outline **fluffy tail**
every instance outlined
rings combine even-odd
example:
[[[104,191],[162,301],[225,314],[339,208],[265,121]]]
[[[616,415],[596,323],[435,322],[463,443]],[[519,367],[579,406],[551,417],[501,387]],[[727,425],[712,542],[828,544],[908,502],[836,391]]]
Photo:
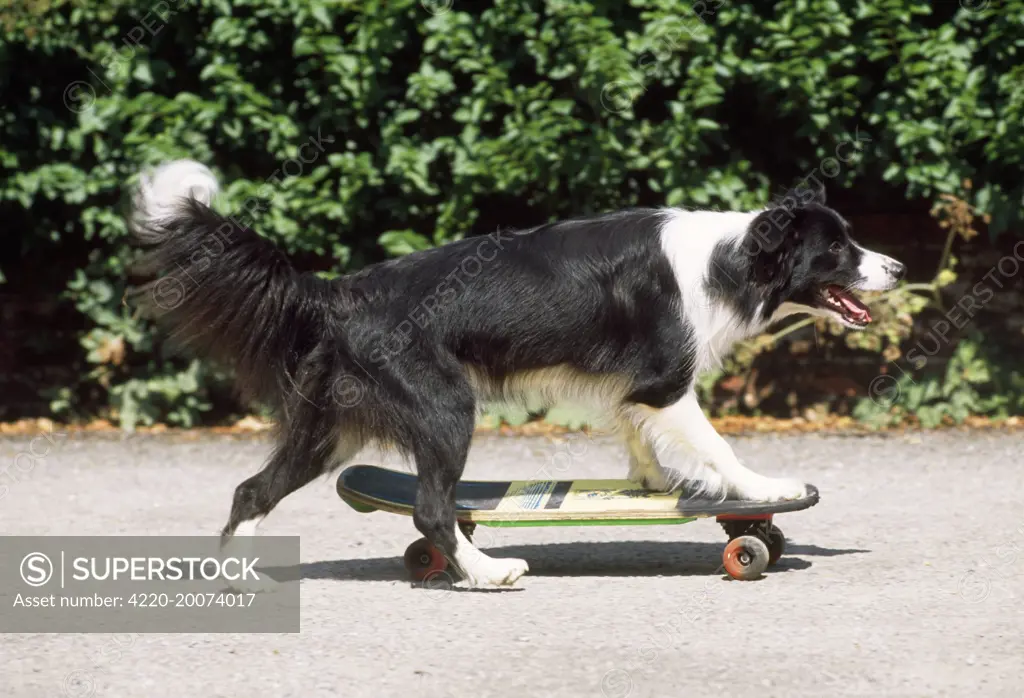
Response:
[[[147,280],[130,291],[130,296],[176,340],[199,356],[234,368],[243,398],[259,400],[279,408],[300,362],[324,336],[330,321],[332,285],[308,273],[298,273],[279,249],[244,226],[208,207],[219,188],[216,180],[208,168],[191,160],[168,162],[143,178],[135,198],[132,222],[135,242],[147,251],[133,271]]]

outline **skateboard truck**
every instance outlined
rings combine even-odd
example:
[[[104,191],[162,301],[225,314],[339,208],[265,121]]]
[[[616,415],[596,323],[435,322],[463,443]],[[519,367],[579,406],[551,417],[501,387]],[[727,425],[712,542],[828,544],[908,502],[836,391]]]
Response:
[[[785,537],[781,529],[773,524],[773,514],[768,514],[748,516],[723,514],[716,516],[716,520],[722,527],[730,539],[723,553],[723,564],[728,574],[733,578],[743,580],[756,579],[770,566],[775,564],[785,552]]]

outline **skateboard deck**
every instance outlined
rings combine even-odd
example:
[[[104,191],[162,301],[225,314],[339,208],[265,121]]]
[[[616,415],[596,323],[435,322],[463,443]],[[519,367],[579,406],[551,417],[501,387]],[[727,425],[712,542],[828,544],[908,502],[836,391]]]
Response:
[[[720,521],[769,519],[775,514],[806,509],[818,503],[818,490],[808,484],[808,496],[803,499],[772,503],[701,498],[686,490],[663,493],[646,490],[627,480],[531,480],[527,481],[461,481],[456,487],[456,517],[460,521],[495,527],[544,526],[684,524],[700,518],[715,517]],[[379,510],[412,516],[418,479],[414,475],[369,465],[354,465],[345,469],[339,476],[336,489],[342,499],[359,511]]]

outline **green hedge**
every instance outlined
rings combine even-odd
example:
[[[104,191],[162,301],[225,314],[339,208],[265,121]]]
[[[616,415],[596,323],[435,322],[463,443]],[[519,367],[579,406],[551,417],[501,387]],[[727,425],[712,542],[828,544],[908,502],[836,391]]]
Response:
[[[109,415],[129,425],[160,420],[192,425],[213,405],[228,405],[224,377],[167,353],[122,300],[127,255],[122,208],[125,183],[144,165],[185,155],[213,165],[226,181],[225,209],[239,211],[301,264],[328,274],[479,232],[640,203],[751,208],[794,180],[814,173],[834,191],[853,187],[867,199],[883,191],[929,201],[942,192],[962,193],[964,179],[973,181],[971,205],[990,216],[992,233],[1021,229],[1024,141],[1024,0],[934,3],[910,0],[737,2],[701,0],[689,6],[669,0],[191,0],[25,0],[0,11],[0,88],[4,106],[0,132],[0,274],[18,291],[61,293],[70,313],[54,339],[76,376],[38,386],[57,409],[70,416]]]

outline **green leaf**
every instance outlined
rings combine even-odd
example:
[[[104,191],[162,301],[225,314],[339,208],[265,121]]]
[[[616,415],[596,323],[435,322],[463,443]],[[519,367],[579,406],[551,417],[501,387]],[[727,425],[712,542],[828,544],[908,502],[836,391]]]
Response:
[[[333,29],[333,22],[326,8],[323,5],[315,4],[310,9],[311,14],[315,18],[327,29]]]
[[[390,231],[383,234],[377,239],[379,243],[391,256],[400,256],[421,250],[429,249],[431,246],[429,239],[411,230],[402,230],[398,231]]]

